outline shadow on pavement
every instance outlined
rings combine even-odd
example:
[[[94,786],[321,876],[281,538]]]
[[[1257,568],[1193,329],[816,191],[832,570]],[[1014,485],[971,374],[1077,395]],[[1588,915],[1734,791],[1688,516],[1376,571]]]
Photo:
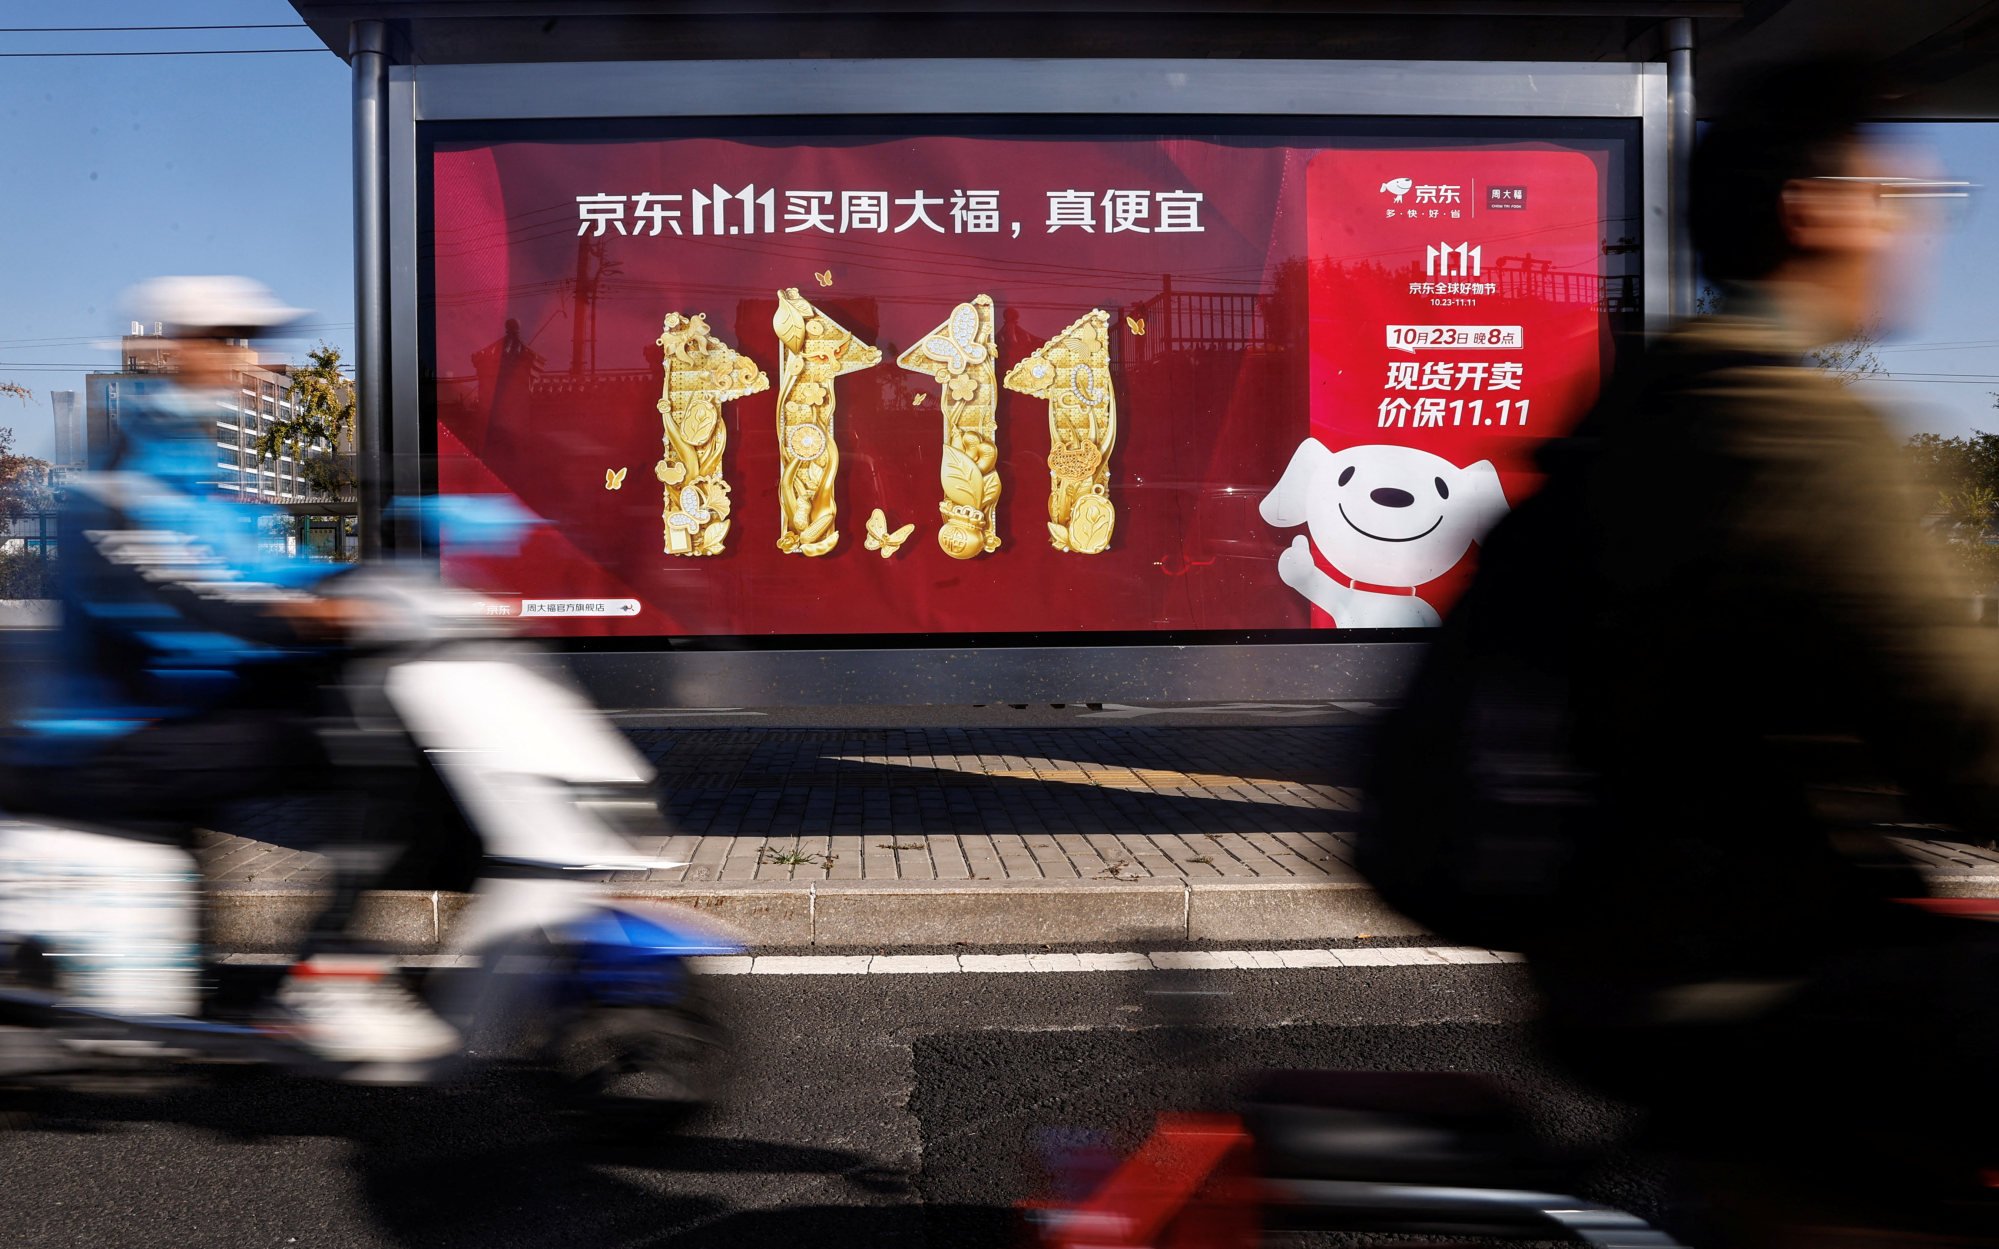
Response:
[[[1663,1200],[1658,1162],[1631,1143],[1636,1120],[1630,1109],[1595,1096],[1545,1067],[1523,1025],[1454,1021],[1407,1025],[1211,1026],[1182,1015],[1171,1028],[1102,1029],[1072,1032],[982,1030],[921,1036],[913,1044],[916,1083],[910,1104],[921,1126],[924,1164],[916,1183],[923,1198],[941,1208],[1004,1202],[1046,1186],[1037,1161],[1040,1141],[1052,1136],[1096,1142],[1118,1158],[1137,1147],[1163,1111],[1233,1110],[1242,1084],[1269,1070],[1470,1071],[1488,1077],[1530,1110],[1535,1132],[1549,1145],[1587,1160],[1583,1194],[1647,1216],[1657,1216]],[[1004,1101],[989,1096],[996,1084],[1008,1089]]]
[[[269,1072],[247,1071],[217,1079],[101,1080],[0,1105],[0,1119],[19,1132],[57,1136],[137,1134],[159,1124],[196,1128],[221,1138],[215,1157],[199,1145],[185,1161],[193,1185],[221,1166],[231,1186],[269,1186],[266,1200],[285,1202],[285,1157],[298,1137],[346,1141],[361,1227],[325,1228],[333,1243],[483,1249],[517,1245],[615,1247],[684,1246],[1003,1246],[1011,1243],[1012,1213],[1003,1207],[953,1206],[927,1211],[916,1204],[911,1178],[854,1151],[702,1134],[698,1120],[689,1132],[643,1143],[591,1141],[552,1115],[516,1080],[496,1075],[455,1089],[368,1089],[285,1078]],[[227,1145],[257,1145],[250,1154]]]
[[[1271,730],[1123,729],[1060,733],[1057,744],[1035,730],[981,733],[973,740],[911,748],[829,732],[787,732],[785,741],[746,750],[716,744],[723,734],[747,735],[748,730],[680,731],[678,736],[659,734],[645,744],[661,773],[665,811],[674,832],[691,836],[781,838],[875,827],[894,836],[1015,835],[1032,838],[1079,832],[1145,837],[1163,833],[1184,837],[1272,832],[1301,833],[1330,838],[1331,860],[1349,857],[1341,845],[1357,829],[1357,802],[1332,807],[1296,788],[1305,785],[1357,788],[1367,769],[1368,737],[1352,729],[1329,729],[1310,739],[1311,749],[1275,749],[1251,763],[1242,747],[1208,759],[1186,744],[1153,750],[1153,739],[1266,733]],[[936,759],[955,749],[965,757],[1051,759],[1058,776],[1037,775],[1032,768],[997,766],[984,771]],[[1186,784],[1158,775],[1136,783],[1105,783],[1104,778],[1124,770],[1181,772]],[[1339,862],[1319,865],[1338,873]]]

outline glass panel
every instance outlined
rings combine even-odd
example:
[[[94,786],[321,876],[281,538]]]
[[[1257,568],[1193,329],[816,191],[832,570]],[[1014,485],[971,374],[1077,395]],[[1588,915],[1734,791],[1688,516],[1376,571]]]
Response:
[[[425,363],[441,493],[510,494],[551,523],[512,556],[444,543],[446,573],[475,586],[504,589],[557,634],[723,639],[845,636],[999,643],[1084,633],[1147,640],[1429,626],[1464,584],[1484,530],[1534,486],[1531,450],[1581,416],[1641,303],[1632,128],[1623,123],[1317,122],[1286,120],[1243,134],[1028,133],[1001,121],[982,134],[595,138],[548,127],[434,139],[429,150]]]

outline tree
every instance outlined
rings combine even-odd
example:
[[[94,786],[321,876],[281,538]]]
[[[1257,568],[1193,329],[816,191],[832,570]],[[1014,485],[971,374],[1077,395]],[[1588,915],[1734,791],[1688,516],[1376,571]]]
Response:
[[[342,373],[340,350],[323,342],[307,354],[310,364],[290,370],[290,415],[267,420],[254,446],[262,461],[275,461],[285,454],[291,455],[298,475],[316,495],[332,497],[353,483],[353,474],[339,452],[343,445],[352,446],[356,406],[354,383]]]
[[[1929,495],[1936,531],[1954,561],[1980,589],[1999,583],[1999,547],[1993,541],[1995,527],[1999,527],[1999,434],[1977,431],[1968,437],[1945,437],[1932,433],[1915,434],[1904,445],[1915,477]]]
[[[1805,353],[1805,361],[1823,371],[1837,386],[1844,387],[1871,377],[1888,375],[1888,371],[1878,358],[1879,333],[1875,326],[1866,326],[1850,339]],[[1710,285],[1697,291],[1694,316],[1717,315],[1725,310],[1726,296],[1720,288]]]
[[[1968,437],[1946,437],[1932,433],[1919,433],[1909,438],[1905,444],[1911,467],[1918,481],[1933,493],[1939,511],[1951,512],[1948,500],[1983,490],[1999,494],[1999,434],[1975,431]]]
[[[1879,360],[1875,350],[1879,339],[1871,328],[1866,328],[1847,341],[1828,345],[1806,354],[1806,360],[1824,372],[1837,386],[1844,387],[1873,376],[1886,376],[1888,371]]]
[[[54,592],[53,562],[34,550],[0,550],[0,600],[40,599],[52,597]]]
[[[49,506],[49,465],[47,461],[13,452],[14,432],[10,427],[0,427],[0,513],[11,519]]]
[[[46,461],[13,452],[14,432],[10,427],[0,427],[0,515],[10,521],[51,506],[48,484],[49,465]],[[46,598],[52,585],[51,570],[44,551],[24,545],[22,549],[0,550],[0,599]],[[9,526],[0,526],[2,532]]]

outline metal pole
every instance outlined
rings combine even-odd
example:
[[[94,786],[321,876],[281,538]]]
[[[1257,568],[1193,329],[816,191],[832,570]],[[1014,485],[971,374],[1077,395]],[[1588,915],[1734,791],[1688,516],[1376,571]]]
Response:
[[[386,411],[388,342],[387,271],[387,35],[384,21],[371,19],[351,23],[349,60],[353,76],[353,147],[355,292],[356,306],[357,488],[358,532],[361,559],[370,561],[382,554],[383,494],[389,468],[385,452],[389,424]]]
[[[1671,295],[1670,310],[1675,319],[1693,315],[1696,299],[1696,259],[1689,235],[1688,223],[1691,156],[1695,142],[1694,53],[1695,32],[1693,18],[1676,16],[1665,23],[1665,45],[1667,68],[1667,105],[1669,117],[1668,153],[1670,180],[1668,216]]]

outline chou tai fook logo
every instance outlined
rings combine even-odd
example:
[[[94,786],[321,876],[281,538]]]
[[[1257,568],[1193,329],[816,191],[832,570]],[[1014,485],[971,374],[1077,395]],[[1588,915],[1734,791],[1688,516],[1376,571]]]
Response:
[[[1482,247],[1463,242],[1456,244],[1445,243],[1426,246],[1425,274],[1431,277],[1475,277],[1481,275]]]
[[[640,609],[639,601],[632,599],[525,599],[521,601],[520,615],[530,617],[568,616],[573,617],[612,617],[637,615]]]
[[[1392,194],[1394,203],[1400,204],[1411,191],[1415,185],[1413,179],[1406,177],[1400,177],[1383,182],[1380,187],[1380,193]]]
[[[1527,188],[1523,186],[1505,186],[1493,185],[1486,188],[1485,207],[1490,210],[1525,210]]]

